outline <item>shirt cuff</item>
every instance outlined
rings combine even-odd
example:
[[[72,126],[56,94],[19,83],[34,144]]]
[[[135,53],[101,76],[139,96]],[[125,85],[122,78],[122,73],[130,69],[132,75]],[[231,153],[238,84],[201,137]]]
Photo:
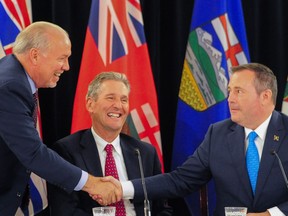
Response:
[[[88,173],[82,170],[82,174],[80,179],[78,183],[74,189],[75,191],[79,191],[82,190],[82,189],[86,183],[88,179]]]
[[[125,182],[120,182],[122,187],[123,195],[123,199],[133,199],[134,197],[134,187],[131,181],[123,181]]]
[[[285,216],[285,214],[283,214],[283,213],[278,207],[274,207],[269,209],[268,210],[271,216]]]

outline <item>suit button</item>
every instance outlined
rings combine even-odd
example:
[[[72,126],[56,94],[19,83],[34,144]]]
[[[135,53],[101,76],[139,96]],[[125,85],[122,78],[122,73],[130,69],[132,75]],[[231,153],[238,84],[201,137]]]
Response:
[[[21,197],[21,193],[19,192],[18,191],[16,195],[18,196],[16,197]]]
[[[26,173],[31,174],[31,170],[27,169],[26,172]]]

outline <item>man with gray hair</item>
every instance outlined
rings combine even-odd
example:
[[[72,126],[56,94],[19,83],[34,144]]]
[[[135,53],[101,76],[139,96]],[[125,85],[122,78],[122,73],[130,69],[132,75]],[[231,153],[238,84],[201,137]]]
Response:
[[[23,195],[28,183],[31,171],[35,173],[39,176],[69,192],[81,190],[88,192],[90,194],[102,194],[108,192],[107,196],[108,200],[115,201],[120,192],[112,184],[108,185],[77,167],[67,162],[56,153],[43,144],[36,129],[33,114],[36,106],[32,96],[36,93],[38,88],[52,88],[56,86],[61,74],[69,69],[68,59],[71,54],[71,43],[67,33],[60,27],[54,24],[46,22],[35,22],[20,32],[16,39],[13,49],[13,54],[3,57],[0,61],[0,168],[0,215],[14,215],[19,206],[24,204]]]
[[[121,132],[124,124],[129,114],[129,102],[130,84],[126,77],[123,73],[111,72],[103,72],[96,76],[89,85],[86,97],[86,108],[89,113],[92,120],[92,128],[81,130],[58,141],[51,147],[55,150],[68,161],[88,172],[100,177],[104,176],[111,175],[120,180],[124,181],[141,177],[138,159],[136,152],[140,152],[144,171],[144,176],[151,176],[161,173],[161,165],[157,155],[156,149],[150,144],[138,140]],[[71,195],[57,187],[48,185],[48,189],[50,210],[52,216],[85,215],[92,215],[92,208],[100,205],[91,199],[87,194],[80,191],[75,191]],[[143,202],[130,202],[130,200],[122,200],[115,204],[116,208],[116,216],[120,215],[133,216],[144,216],[144,206]],[[172,215],[172,209],[168,206],[164,200],[152,201],[152,216],[168,215]],[[112,165],[117,172],[113,174],[109,172],[110,160],[114,161],[116,166]],[[111,151],[113,160],[109,157],[109,148]]]

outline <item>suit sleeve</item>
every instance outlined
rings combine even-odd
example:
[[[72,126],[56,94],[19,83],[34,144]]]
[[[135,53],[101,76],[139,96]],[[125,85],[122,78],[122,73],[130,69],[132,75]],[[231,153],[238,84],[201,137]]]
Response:
[[[211,178],[211,173],[208,167],[209,165],[209,146],[211,141],[210,136],[208,132],[203,142],[197,149],[183,164],[173,171],[169,173],[160,174],[146,178],[145,177],[145,181],[147,188],[147,192],[151,199],[170,198],[174,198],[183,197],[199,189],[201,186],[206,184]],[[135,190],[134,200],[138,201],[144,199],[144,195],[141,183],[141,180],[131,180]]]
[[[153,200],[152,205],[152,216],[172,216],[173,214],[173,208],[168,204],[168,200],[164,199],[155,199],[157,200]],[[161,164],[156,151],[154,151],[154,171],[153,175],[156,175],[162,173],[161,168]]]
[[[70,215],[77,216],[91,216],[93,207],[100,206],[97,202],[91,199],[88,194],[82,191],[75,191],[70,194],[58,187],[54,185],[48,184],[48,199],[50,210],[50,214],[54,216],[72,216]],[[72,142],[71,140],[66,140],[66,142],[57,141],[51,148],[57,152],[61,156],[66,160],[73,164],[77,164],[73,158],[73,151],[75,154],[75,150],[71,150]],[[78,142],[75,139],[74,142]]]
[[[80,179],[82,172],[81,170],[63,159],[56,153],[43,144],[34,125],[34,121],[32,117],[32,113],[34,105],[31,91],[22,82],[12,81],[14,82],[1,83],[0,88],[0,129],[1,145],[5,145],[17,158],[23,166],[50,182],[70,192],[74,189]]]

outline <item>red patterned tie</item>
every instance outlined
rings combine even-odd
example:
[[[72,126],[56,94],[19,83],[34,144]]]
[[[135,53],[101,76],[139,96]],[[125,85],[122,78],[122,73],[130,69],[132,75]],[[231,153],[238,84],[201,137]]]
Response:
[[[107,144],[105,148],[106,153],[107,151],[105,166],[105,176],[112,176],[117,179],[119,180],[119,178],[113,155],[113,145],[111,144]],[[114,204],[111,205],[114,206],[116,207],[116,216],[126,216],[126,213],[124,204],[123,200],[120,201]]]
[[[36,129],[37,127],[37,119],[38,105],[38,92],[36,91],[33,95],[34,104],[35,106],[34,105],[33,118],[35,126]]]

